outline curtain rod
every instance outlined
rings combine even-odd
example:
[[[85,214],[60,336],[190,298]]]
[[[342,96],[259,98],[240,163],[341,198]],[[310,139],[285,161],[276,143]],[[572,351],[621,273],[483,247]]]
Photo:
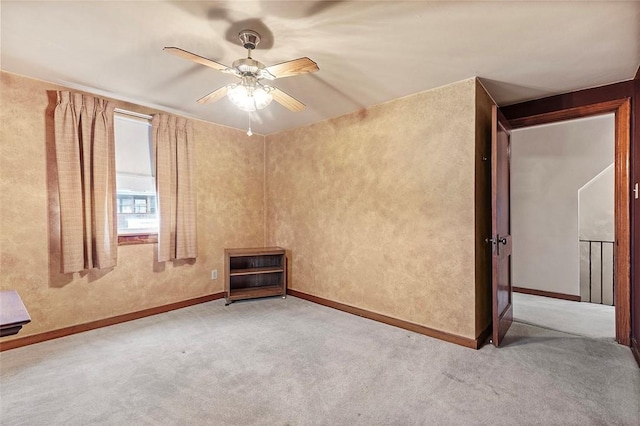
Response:
[[[117,113],[145,119],[150,120],[152,119],[152,116],[135,112],[130,111],[121,109],[120,108],[116,108],[113,110]]]

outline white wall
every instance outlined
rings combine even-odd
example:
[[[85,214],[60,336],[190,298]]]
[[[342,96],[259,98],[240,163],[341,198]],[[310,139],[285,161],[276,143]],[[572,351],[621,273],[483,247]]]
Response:
[[[612,164],[614,157],[614,114],[601,116],[515,130],[511,134],[511,230],[513,238],[513,286],[576,295],[580,295],[580,266],[578,204],[578,194],[580,189]]]
[[[578,201],[579,219],[580,257],[580,292],[582,300],[613,305],[613,243],[602,244],[586,242],[583,240],[600,241],[614,241],[615,234],[614,217],[614,181],[615,175],[614,162],[582,187],[579,191]]]
[[[592,240],[613,241],[615,232],[614,225],[614,163],[613,163],[579,189],[578,201],[579,205],[579,236],[581,240]]]

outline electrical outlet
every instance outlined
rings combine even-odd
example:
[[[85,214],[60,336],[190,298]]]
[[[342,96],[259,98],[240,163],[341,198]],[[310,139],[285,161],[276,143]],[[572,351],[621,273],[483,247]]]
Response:
[[[218,276],[218,271],[216,270],[212,270],[211,273],[211,278],[212,280],[216,280]]]

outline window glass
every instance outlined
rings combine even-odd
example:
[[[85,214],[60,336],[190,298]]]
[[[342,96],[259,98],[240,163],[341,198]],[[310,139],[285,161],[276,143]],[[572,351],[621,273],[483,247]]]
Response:
[[[118,235],[128,235],[158,233],[158,219],[156,213],[156,196],[154,171],[152,153],[151,124],[149,120],[116,113],[114,121],[116,165]]]

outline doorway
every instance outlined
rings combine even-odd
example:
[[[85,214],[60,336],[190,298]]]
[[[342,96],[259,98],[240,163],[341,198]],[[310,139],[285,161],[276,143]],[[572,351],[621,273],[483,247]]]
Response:
[[[614,235],[614,279],[616,288],[614,296],[615,312],[615,331],[616,341],[621,344],[630,345],[630,216],[629,206],[630,200],[629,175],[630,147],[629,129],[630,125],[630,103],[628,99],[621,99],[531,116],[510,120],[509,124],[515,129],[544,124],[556,123],[565,120],[597,116],[610,113],[614,114],[615,139],[614,146],[615,165],[614,170],[614,212],[615,216]]]
[[[513,238],[513,258],[514,320],[579,335],[613,339],[615,335],[615,318],[613,278],[614,202],[614,164],[615,118],[614,113],[585,117],[517,129],[511,132],[511,234]]]

